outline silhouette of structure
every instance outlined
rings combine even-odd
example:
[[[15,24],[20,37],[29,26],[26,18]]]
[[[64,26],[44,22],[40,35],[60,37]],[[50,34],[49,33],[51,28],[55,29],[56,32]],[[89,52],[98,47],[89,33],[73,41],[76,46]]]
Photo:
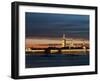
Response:
[[[44,54],[52,54],[52,53],[57,53],[57,54],[65,53],[66,52],[66,53],[71,53],[72,52],[72,53],[83,52],[83,51],[86,52],[89,51],[89,46],[86,46],[85,40],[81,41],[81,43],[79,43],[78,44],[74,42],[74,40],[73,39],[71,39],[67,42],[65,34],[64,33],[62,38],[62,42],[60,43],[60,47],[57,47],[58,44],[48,44],[48,46],[46,48],[26,48],[26,51],[27,53],[44,53]],[[78,45],[79,44],[79,45]]]

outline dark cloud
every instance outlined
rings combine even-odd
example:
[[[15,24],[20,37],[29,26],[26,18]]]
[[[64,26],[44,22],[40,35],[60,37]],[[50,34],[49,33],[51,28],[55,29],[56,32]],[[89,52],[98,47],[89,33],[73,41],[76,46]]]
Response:
[[[87,38],[88,40],[89,36],[89,16],[87,15],[79,15],[63,14],[59,14],[43,13],[34,13],[26,12],[25,23],[26,21],[26,36],[29,37],[29,36],[36,37],[61,37],[64,32],[68,37],[72,37]]]

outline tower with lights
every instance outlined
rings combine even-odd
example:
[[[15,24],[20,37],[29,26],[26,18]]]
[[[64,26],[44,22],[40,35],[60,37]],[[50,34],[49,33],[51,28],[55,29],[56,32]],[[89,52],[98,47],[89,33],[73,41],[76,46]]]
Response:
[[[65,34],[63,34],[62,45],[62,47],[66,47],[66,39]]]

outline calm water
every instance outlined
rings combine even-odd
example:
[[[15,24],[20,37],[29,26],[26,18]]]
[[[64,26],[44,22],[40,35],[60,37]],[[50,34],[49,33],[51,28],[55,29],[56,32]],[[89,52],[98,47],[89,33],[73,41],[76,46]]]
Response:
[[[89,54],[86,54],[83,53],[79,54],[75,55],[77,54],[54,54],[42,55],[30,54],[26,54],[26,59],[25,57],[26,64],[26,68],[42,67],[49,67],[64,66],[74,66],[85,65],[89,65]]]

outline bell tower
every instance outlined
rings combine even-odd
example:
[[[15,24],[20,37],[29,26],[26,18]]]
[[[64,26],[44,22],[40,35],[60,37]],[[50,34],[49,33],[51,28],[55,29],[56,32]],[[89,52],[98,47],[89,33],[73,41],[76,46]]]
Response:
[[[65,34],[63,34],[62,45],[62,47],[66,47],[66,39]]]

